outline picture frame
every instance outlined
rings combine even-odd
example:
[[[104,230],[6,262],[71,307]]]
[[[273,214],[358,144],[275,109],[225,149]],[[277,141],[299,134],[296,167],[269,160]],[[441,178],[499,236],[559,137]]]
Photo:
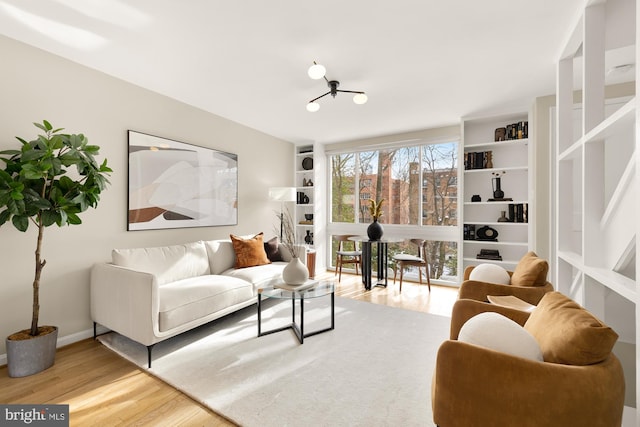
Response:
[[[128,208],[127,231],[237,225],[238,173],[238,158],[236,154],[190,144],[132,130],[128,130]]]

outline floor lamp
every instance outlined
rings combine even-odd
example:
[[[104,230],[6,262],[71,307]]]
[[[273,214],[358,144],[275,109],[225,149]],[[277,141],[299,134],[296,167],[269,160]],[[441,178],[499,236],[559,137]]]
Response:
[[[281,202],[280,221],[280,239],[282,242],[283,234],[284,208],[284,202],[292,202],[296,201],[296,187],[273,187],[269,189],[269,201],[277,201]]]

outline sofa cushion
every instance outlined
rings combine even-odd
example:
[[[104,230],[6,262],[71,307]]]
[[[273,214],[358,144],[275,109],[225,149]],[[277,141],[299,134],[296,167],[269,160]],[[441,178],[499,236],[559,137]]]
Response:
[[[543,356],[540,347],[533,336],[521,326],[517,323],[503,315],[493,312],[485,312],[474,316],[465,322],[459,332],[458,341],[465,342],[515,356],[539,361],[543,361]]]
[[[236,256],[235,268],[243,268],[268,264],[271,262],[267,257],[264,247],[263,240],[263,233],[261,232],[250,238],[244,238],[231,234],[230,236]]]
[[[267,265],[257,266],[239,269],[230,269],[222,273],[223,275],[244,280],[253,284],[254,290],[283,283],[282,272],[287,263],[285,262],[276,262]]]
[[[210,241],[204,241],[209,258],[209,262],[211,274],[219,274],[235,266],[235,252],[231,240],[212,240]]]
[[[251,283],[235,278],[216,275],[206,275],[181,280],[159,286],[159,331],[165,331],[225,309],[234,305],[245,302],[253,297],[254,293]]]
[[[277,236],[263,243],[266,254],[268,258],[271,262],[283,261],[282,256],[280,252],[280,246],[278,240]]]
[[[496,264],[485,263],[475,266],[468,277],[471,280],[489,283],[508,285],[510,284],[510,276],[506,269]]]
[[[205,246],[202,241],[169,246],[144,248],[116,249],[112,250],[112,260],[115,265],[134,269],[155,275],[159,285],[187,278],[210,274],[209,262]]]
[[[511,277],[511,284],[517,286],[544,286],[546,282],[548,270],[548,265],[547,261],[538,257],[535,252],[531,251],[524,255],[518,263]]]
[[[532,334],[540,345],[545,361],[555,363],[574,365],[588,365],[598,363],[606,359],[610,354],[618,336],[613,330],[575,302],[559,292],[548,292],[541,300],[523,327]]]

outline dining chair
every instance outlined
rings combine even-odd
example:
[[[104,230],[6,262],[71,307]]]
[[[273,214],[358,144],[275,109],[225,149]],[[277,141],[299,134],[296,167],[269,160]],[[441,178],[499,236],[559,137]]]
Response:
[[[336,252],[336,260],[335,265],[336,269],[335,274],[339,274],[339,283],[341,279],[342,266],[346,264],[353,264],[355,268],[356,274],[358,274],[358,266],[362,264],[362,251],[359,250],[357,242],[349,240],[350,237],[354,237],[356,235],[337,235],[333,237],[337,241],[338,245]]]
[[[430,283],[429,266],[427,256],[427,241],[423,239],[410,239],[410,242],[418,247],[418,256],[403,253],[394,255],[393,260],[395,261],[394,276],[394,282],[395,284],[398,268],[400,271],[400,283],[399,290],[402,291],[403,274],[405,267],[413,266],[418,268],[419,281],[422,285],[422,268],[425,268],[425,274],[429,291],[431,290]]]

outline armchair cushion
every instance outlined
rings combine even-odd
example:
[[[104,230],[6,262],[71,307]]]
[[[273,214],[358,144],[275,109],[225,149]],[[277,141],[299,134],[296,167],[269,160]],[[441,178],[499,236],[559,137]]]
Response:
[[[523,327],[534,336],[539,344],[546,362],[574,365],[589,365],[601,362],[608,358],[618,337],[617,333],[571,299],[558,292],[548,292],[542,299]]]
[[[261,232],[250,238],[244,238],[231,234],[230,236],[236,256],[235,268],[242,268],[263,265],[271,263],[266,254],[263,241],[263,233]]]
[[[548,264],[546,260],[537,257],[534,251],[530,251],[521,258],[511,276],[511,284],[517,286],[545,286],[548,272]]]
[[[484,312],[473,317],[463,324],[457,340],[487,348],[507,354],[533,360],[543,361],[542,353],[539,346],[534,337],[519,324],[501,314],[493,312]]]
[[[469,278],[471,280],[482,282],[492,283],[505,285],[509,285],[511,279],[507,270],[500,266],[495,264],[484,263],[476,266],[471,272]]]

